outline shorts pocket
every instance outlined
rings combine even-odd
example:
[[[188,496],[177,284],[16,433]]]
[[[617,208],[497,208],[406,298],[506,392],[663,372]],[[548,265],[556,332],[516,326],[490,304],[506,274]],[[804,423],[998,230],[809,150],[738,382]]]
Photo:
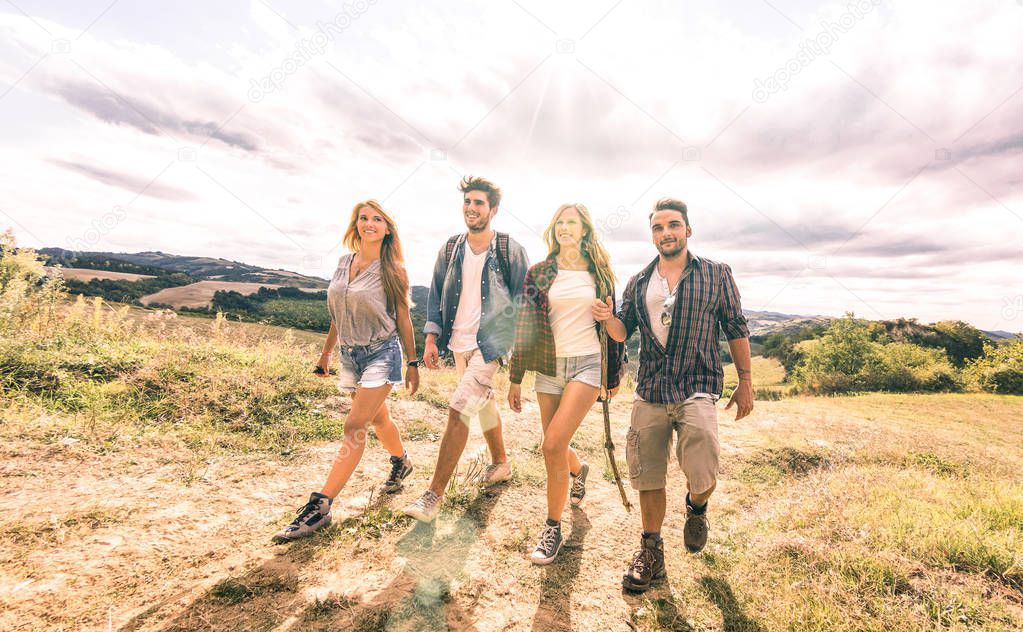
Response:
[[[629,475],[631,479],[638,479],[642,474],[642,465],[640,453],[640,433],[636,430],[631,428],[627,431],[626,440],[626,457],[629,469]]]

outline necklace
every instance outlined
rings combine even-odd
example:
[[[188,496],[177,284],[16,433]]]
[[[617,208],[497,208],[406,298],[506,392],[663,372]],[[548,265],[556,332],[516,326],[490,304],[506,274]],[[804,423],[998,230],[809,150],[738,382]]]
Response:
[[[567,262],[560,254],[556,257],[556,262],[560,270],[579,271],[588,271],[588,267],[585,260],[581,255],[577,257],[575,262],[571,263]]]
[[[373,262],[373,260],[366,262],[360,262],[358,255],[355,255],[352,260],[349,281],[353,281],[361,275]]]

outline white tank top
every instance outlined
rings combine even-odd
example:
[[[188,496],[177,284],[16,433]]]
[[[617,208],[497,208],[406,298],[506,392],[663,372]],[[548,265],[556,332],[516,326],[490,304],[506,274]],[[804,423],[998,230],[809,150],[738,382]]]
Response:
[[[555,342],[556,357],[572,357],[596,354],[602,351],[595,327],[595,321],[592,315],[592,304],[596,297],[595,281],[589,271],[559,270],[555,279],[548,291],[549,319]]]

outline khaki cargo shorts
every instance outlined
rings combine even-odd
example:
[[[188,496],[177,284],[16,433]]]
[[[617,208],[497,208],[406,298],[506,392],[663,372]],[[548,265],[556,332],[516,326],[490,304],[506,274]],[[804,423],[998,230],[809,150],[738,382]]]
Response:
[[[473,417],[489,404],[494,403],[493,380],[499,365],[498,361],[485,362],[478,348],[467,352],[453,352],[459,382],[451,397],[449,404],[450,408],[468,417]]]
[[[667,469],[673,430],[677,434],[675,449],[677,460],[688,481],[692,493],[699,494],[709,490],[717,481],[720,448],[714,397],[697,395],[679,404],[656,404],[638,400],[634,402],[630,428],[627,434],[626,454],[632,488],[642,491],[661,489],[666,486]]]

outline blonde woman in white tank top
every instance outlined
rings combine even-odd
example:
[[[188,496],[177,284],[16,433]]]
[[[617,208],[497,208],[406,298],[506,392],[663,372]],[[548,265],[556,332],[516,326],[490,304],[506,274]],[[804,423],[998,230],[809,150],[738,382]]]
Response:
[[[535,564],[547,564],[554,560],[562,544],[561,516],[567,498],[575,506],[583,501],[588,466],[569,445],[576,430],[597,399],[601,388],[602,345],[598,334],[600,322],[612,316],[614,303],[614,278],[606,251],[600,243],[586,208],[580,204],[565,204],[558,209],[545,235],[549,248],[548,257],[528,270],[522,295],[515,344],[509,366],[510,382],[508,400],[512,410],[521,411],[521,381],[526,370],[536,371],[535,389],[544,433],[543,450],[548,477],[547,486],[548,512],[538,543],[531,557]],[[619,341],[608,340],[608,389],[613,393],[619,381],[623,348]]]

